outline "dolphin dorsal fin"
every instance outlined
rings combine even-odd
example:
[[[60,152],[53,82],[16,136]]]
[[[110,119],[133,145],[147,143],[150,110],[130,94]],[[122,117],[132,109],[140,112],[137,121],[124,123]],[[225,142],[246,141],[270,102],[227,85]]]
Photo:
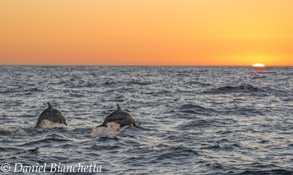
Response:
[[[50,102],[47,102],[48,106],[48,109],[52,109],[52,104],[51,106]]]
[[[117,102],[117,110],[121,110],[121,108]]]

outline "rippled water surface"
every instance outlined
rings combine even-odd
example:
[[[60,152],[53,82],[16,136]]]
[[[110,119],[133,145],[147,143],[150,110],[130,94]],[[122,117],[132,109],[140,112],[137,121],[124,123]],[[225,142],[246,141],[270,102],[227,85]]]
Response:
[[[59,162],[66,165],[74,165],[80,163],[86,165],[93,163],[102,166],[102,174],[235,174],[293,174],[293,67],[274,67],[258,70],[248,67],[159,67],[61,66],[0,66],[0,123],[0,164],[8,163],[12,166],[18,162],[28,165]],[[90,136],[92,128],[102,123],[105,117],[116,109],[116,103],[133,115],[145,130],[129,127],[123,128],[115,135],[101,138]],[[34,129],[38,117],[43,110],[47,108],[46,102],[50,102],[66,116],[69,126],[59,125],[50,129]],[[37,152],[29,150],[39,148]]]

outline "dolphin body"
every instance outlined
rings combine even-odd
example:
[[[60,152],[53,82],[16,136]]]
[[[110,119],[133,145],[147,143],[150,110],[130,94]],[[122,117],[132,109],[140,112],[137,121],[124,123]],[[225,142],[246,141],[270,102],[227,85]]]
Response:
[[[65,116],[58,110],[53,108],[49,102],[46,104],[48,104],[48,108],[41,113],[37,121],[36,128],[40,128],[41,126],[42,121],[46,120],[50,121],[54,123],[59,123],[67,125]]]
[[[136,122],[133,116],[127,112],[123,111],[119,105],[118,103],[117,105],[117,110],[112,113],[108,116],[106,117],[102,125],[97,126],[100,127],[107,127],[107,123],[112,122],[114,122],[120,125],[120,127],[129,126],[134,126],[138,128],[142,128],[141,127],[136,125]]]

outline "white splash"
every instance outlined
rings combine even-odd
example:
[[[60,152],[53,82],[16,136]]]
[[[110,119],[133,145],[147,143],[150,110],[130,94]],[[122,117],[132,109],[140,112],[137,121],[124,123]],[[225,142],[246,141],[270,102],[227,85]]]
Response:
[[[94,127],[90,135],[93,137],[105,137],[111,135],[116,135],[117,133],[118,128],[119,130],[120,124],[114,122],[110,122],[106,124],[108,126],[106,127]]]
[[[23,135],[26,134],[25,130],[23,128],[19,128],[14,132],[19,135]]]
[[[54,122],[47,120],[42,120],[39,126],[42,128],[53,128],[55,126],[54,123]]]

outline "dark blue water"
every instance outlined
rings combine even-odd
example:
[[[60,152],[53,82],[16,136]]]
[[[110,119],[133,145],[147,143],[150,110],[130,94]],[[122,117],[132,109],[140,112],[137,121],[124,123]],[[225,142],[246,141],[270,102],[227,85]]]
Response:
[[[75,165],[79,163],[85,165],[94,164],[102,166],[102,174],[221,174],[268,174],[285,175],[293,173],[293,67],[271,67],[261,70],[257,70],[250,67],[144,67],[62,66],[0,66],[0,164],[8,163],[13,168],[16,162],[31,166],[39,164],[61,163],[65,165]],[[145,130],[130,127],[120,130],[116,135],[103,138],[89,136],[93,127],[102,123],[105,117],[116,109],[116,103],[133,115]],[[34,129],[39,114],[47,107],[48,100],[66,116],[69,126],[59,125],[50,129]],[[45,174],[50,174],[48,165]],[[39,148],[37,152],[28,150]]]

